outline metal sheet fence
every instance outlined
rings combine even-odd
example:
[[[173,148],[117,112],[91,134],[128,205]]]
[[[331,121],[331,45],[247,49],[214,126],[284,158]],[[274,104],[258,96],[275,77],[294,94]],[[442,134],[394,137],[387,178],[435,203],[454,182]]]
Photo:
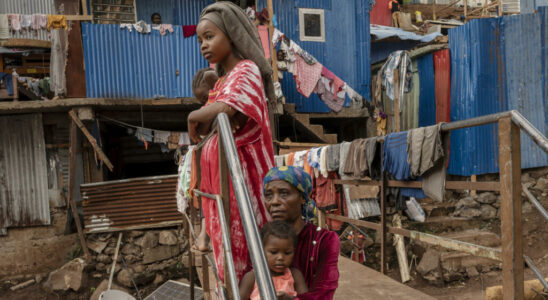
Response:
[[[39,113],[31,115],[21,115],[0,117],[0,228],[29,226],[50,224],[50,215],[48,193],[48,177],[42,117]]]
[[[80,186],[83,202],[84,223],[86,232],[93,232],[117,230],[141,227],[152,227],[164,224],[182,221],[182,216],[177,209],[176,195],[177,175],[151,177],[86,184]]]
[[[544,49],[545,35],[541,29],[548,22],[544,8],[539,14],[521,15],[498,18],[475,20],[449,31],[449,46],[451,54],[451,122],[512,109],[518,110],[536,127],[542,132],[547,133],[546,112],[546,71],[542,69],[543,64],[548,58]],[[496,124],[454,131],[451,136],[451,153],[448,173],[464,175],[491,173],[498,172],[498,133]],[[539,150],[529,137],[522,135],[521,146],[523,169],[548,165],[548,155]]]
[[[158,31],[154,30],[149,34],[142,34],[135,31],[130,32],[126,29],[120,29],[119,25],[109,24],[96,24],[82,23],[82,31],[86,78],[86,92],[88,98],[135,98],[139,99],[159,97],[177,98],[182,97],[192,97],[191,82],[195,72],[200,68],[207,67],[207,62],[200,53],[196,36],[184,38],[181,26],[174,26],[174,32],[162,36]]]

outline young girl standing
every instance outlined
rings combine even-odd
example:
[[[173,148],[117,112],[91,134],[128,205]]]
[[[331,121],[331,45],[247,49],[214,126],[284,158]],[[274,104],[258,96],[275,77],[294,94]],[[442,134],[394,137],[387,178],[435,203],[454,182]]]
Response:
[[[283,292],[289,296],[293,296],[304,293],[308,291],[303,275],[298,269],[291,267],[297,243],[297,237],[293,227],[282,221],[273,221],[265,225],[261,232],[263,245],[268,265],[271,273],[274,286],[277,292]],[[243,300],[260,300],[260,294],[255,279],[255,275],[253,271],[249,271],[243,278],[240,283],[240,298]]]
[[[214,95],[214,99],[210,99],[212,103],[192,112],[188,118],[189,135],[194,142],[200,141],[200,135],[206,135],[210,130],[213,122],[219,113],[226,113],[230,120],[237,150],[257,225],[261,228],[270,218],[266,210],[261,191],[261,180],[274,163],[273,147],[267,105],[267,97],[273,97],[272,70],[265,57],[257,30],[242,9],[232,3],[223,1],[210,5],[203,10],[197,28],[198,39],[202,56],[216,66],[217,73],[220,77],[210,95]],[[231,187],[230,192],[231,247],[238,280],[242,278],[245,269],[249,267],[250,261],[244,232],[235,195]],[[218,150],[218,135],[214,134],[204,144],[201,157],[201,176],[200,191],[212,194],[220,194]],[[215,200],[203,198],[202,205],[207,233],[210,238],[220,279],[224,280],[222,253],[222,239],[218,213]]]

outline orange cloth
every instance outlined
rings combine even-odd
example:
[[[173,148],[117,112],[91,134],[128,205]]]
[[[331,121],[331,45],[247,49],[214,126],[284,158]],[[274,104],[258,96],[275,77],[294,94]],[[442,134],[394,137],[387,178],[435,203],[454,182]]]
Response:
[[[66,30],[68,28],[65,15],[47,15],[47,30],[50,30],[51,28],[56,29],[64,29]]]
[[[314,178],[314,172],[313,168],[310,165],[308,161],[308,156],[310,152],[311,151],[307,151],[304,157],[304,164],[303,168],[305,172],[309,174],[311,178]]]
[[[288,155],[286,165],[289,166],[293,166],[294,164],[294,157],[295,153],[294,152],[289,154]]]
[[[284,273],[284,274],[280,276],[276,276],[272,277],[273,283],[276,291],[282,291],[286,293],[291,296],[297,296],[297,292],[295,291],[294,284],[294,279],[291,272],[290,268],[287,268]],[[253,290],[250,296],[250,300],[261,300],[260,295],[256,281]]]

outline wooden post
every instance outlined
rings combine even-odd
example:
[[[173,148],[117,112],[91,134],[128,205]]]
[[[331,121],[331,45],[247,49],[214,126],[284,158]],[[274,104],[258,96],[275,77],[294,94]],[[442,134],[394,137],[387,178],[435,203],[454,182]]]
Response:
[[[401,128],[400,111],[400,97],[403,95],[400,95],[400,78],[399,69],[397,68],[395,69],[394,70],[394,81],[393,85],[394,99],[393,106],[394,116],[394,120],[395,128],[393,128],[394,132],[400,132]]]
[[[522,212],[521,189],[520,185],[521,181],[520,128],[512,122],[510,117],[499,120],[498,124],[499,136],[499,154],[501,209],[502,256],[503,299],[507,300],[512,299],[523,299],[524,295],[524,273],[523,250]]]
[[[91,262],[92,259],[85,239],[78,212],[78,209],[75,202],[74,197],[76,170],[76,154],[78,146],[77,140],[78,136],[77,126],[74,121],[72,121],[70,131],[70,147],[69,176],[69,186],[68,195],[69,201],[74,219],[77,229],[81,245],[86,256],[87,262]]]
[[[12,76],[12,81],[13,95],[13,99],[14,101],[18,101],[18,76]]]
[[[464,2],[463,1],[464,9],[464,17],[466,21],[467,15],[468,6],[467,8],[468,5],[467,0],[463,0]]]
[[[87,4],[87,0],[81,0],[82,10],[82,14],[84,15],[88,15]]]
[[[498,3],[499,3],[498,10],[498,15],[499,17],[503,15],[503,9],[502,0],[499,0]]]
[[[277,58],[277,54],[275,50],[274,46],[272,42],[272,37],[274,32],[273,17],[274,16],[273,9],[273,4],[272,0],[267,0],[267,8],[269,15],[269,43],[271,52],[272,64],[273,76],[273,80],[274,82],[278,82],[279,78],[278,79]]]
[[[475,182],[473,183],[477,182],[477,176],[475,175],[471,175],[471,182]],[[476,190],[471,190],[469,191],[471,196],[476,196],[477,193]]]
[[[433,20],[436,20],[436,13],[437,5],[436,0],[433,0]]]
[[[380,230],[381,254],[380,252],[381,264],[381,273],[386,275],[387,271],[387,252],[386,245],[387,247],[386,238],[386,230],[387,232],[386,223],[386,175],[384,171],[383,171],[381,166],[381,177],[382,176],[380,184],[380,193],[381,191],[380,200],[380,207],[381,215],[380,226],[381,224]],[[381,153],[383,153],[384,143],[381,143]],[[381,154],[381,165],[382,167],[383,159]]]
[[[219,179],[220,187],[220,195],[223,201],[224,211],[227,223],[228,232],[228,240],[230,241],[231,230],[230,205],[230,193],[229,170],[226,155],[224,149],[224,144],[220,135],[219,134],[218,141]],[[229,276],[228,266],[226,262],[230,259],[234,259],[231,257],[227,257],[226,251],[223,251],[224,255],[224,284],[227,289],[228,293],[228,299],[234,299],[233,296],[234,291],[230,287],[228,276]],[[218,129],[217,132],[221,132]]]

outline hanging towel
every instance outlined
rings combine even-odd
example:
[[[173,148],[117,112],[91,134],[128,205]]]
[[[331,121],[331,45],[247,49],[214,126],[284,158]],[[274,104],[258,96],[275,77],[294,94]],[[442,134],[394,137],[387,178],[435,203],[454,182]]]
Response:
[[[304,168],[304,162],[307,158],[307,155],[308,151],[298,151],[300,152],[295,152],[293,166]]]
[[[339,169],[340,149],[341,145],[339,144],[335,144],[337,145],[332,145],[327,147],[326,151],[327,163],[327,170],[330,171],[338,171]]]
[[[191,144],[188,132],[181,132],[179,136],[178,144],[179,146],[184,145],[189,145]]]
[[[120,29],[126,29],[130,31],[131,33],[133,29],[133,24],[129,23],[123,23],[121,24],[120,25]]]
[[[68,28],[65,15],[47,15],[47,30],[54,29],[64,29],[66,30]]]
[[[20,20],[21,18],[19,14],[9,14],[9,19],[10,29],[13,31],[17,32],[21,30],[21,25]]]
[[[10,32],[8,16],[7,14],[0,14],[0,39],[6,39],[10,38]]]
[[[32,15],[21,15],[21,29],[24,30],[29,30],[31,29],[32,21]]]
[[[320,156],[322,149],[323,148],[312,148],[309,153],[307,158],[308,160],[308,162],[312,168],[319,169],[320,167]]]
[[[168,143],[168,139],[171,134],[171,132],[167,131],[154,130],[154,143],[162,143],[166,144]]]
[[[184,38],[187,38],[192,36],[196,34],[196,25],[184,25],[182,26],[183,34]]]
[[[48,21],[47,15],[43,14],[33,14],[32,17],[32,23],[31,28],[34,30],[39,30],[46,29],[47,27],[47,19]]]
[[[319,63],[313,64],[315,65],[310,65],[304,61],[304,59],[299,55],[294,56],[296,59],[294,69],[294,75],[297,85],[297,90],[307,98],[308,98],[316,86],[321,76],[322,65]]]

